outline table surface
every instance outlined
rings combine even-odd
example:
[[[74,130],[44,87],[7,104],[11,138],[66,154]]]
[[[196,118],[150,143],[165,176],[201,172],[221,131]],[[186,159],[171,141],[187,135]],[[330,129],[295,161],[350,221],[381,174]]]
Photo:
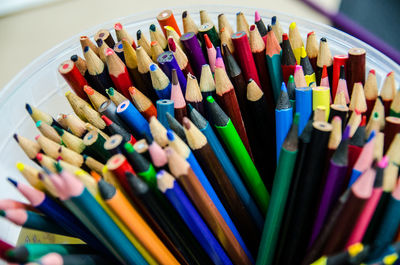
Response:
[[[5,16],[0,18],[0,33],[3,41],[0,42],[0,89],[4,87],[14,76],[33,60],[52,47],[78,33],[96,25],[115,18],[127,16],[138,12],[149,11],[156,8],[160,8],[164,6],[173,10],[173,6],[186,5],[213,5],[217,4],[224,5],[231,5],[261,8],[275,10],[320,22],[328,24],[328,20],[301,2],[294,0],[282,0],[278,1],[266,0],[248,0],[245,2],[237,0],[227,1],[218,1],[204,0],[200,2],[191,0],[182,1],[176,0],[170,0],[168,5],[163,1],[157,0],[140,2],[129,0],[116,0],[112,1],[98,0],[62,0],[38,7]]]

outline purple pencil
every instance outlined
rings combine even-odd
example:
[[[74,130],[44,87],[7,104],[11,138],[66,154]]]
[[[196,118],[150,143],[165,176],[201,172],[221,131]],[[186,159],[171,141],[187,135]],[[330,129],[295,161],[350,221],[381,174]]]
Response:
[[[172,70],[175,69],[177,74],[178,80],[183,94],[187,93],[186,92],[186,85],[187,81],[175,58],[173,52],[169,51],[166,51],[159,55],[157,59],[158,62],[160,67],[170,80],[172,80]]]
[[[339,197],[344,185],[344,180],[346,175],[348,163],[348,150],[350,126],[347,126],[342,136],[342,140],[332,157],[330,161],[329,169],[327,175],[326,182],[322,193],[318,210],[316,217],[314,221],[313,229],[311,238],[309,244],[310,247],[318,236],[332,207]]]
[[[318,4],[311,0],[301,0],[305,3],[314,9],[330,19],[335,25],[339,26],[342,30],[355,37],[367,43],[383,53],[389,57],[397,63],[400,64],[400,52],[391,46],[386,43],[363,27],[355,22],[345,15],[341,13],[337,13],[331,12],[323,8]]]
[[[185,48],[186,54],[188,55],[190,63],[194,72],[196,77],[200,79],[201,74],[202,66],[207,63],[200,45],[198,40],[194,32],[189,32],[182,35],[180,39],[183,44]]]

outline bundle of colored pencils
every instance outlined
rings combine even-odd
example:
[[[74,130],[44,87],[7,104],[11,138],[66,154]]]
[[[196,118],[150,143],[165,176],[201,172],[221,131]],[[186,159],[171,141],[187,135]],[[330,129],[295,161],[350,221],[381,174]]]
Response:
[[[171,10],[165,10],[157,16],[159,28],[154,24],[149,25],[150,42],[139,29],[136,41],[120,22],[114,25],[116,40],[110,31],[103,29],[95,34],[94,41],[85,36],[80,38],[84,58],[74,54],[57,69],[73,90],[64,95],[75,113],[61,114],[56,118],[26,103],[26,109],[40,132],[34,140],[15,134],[14,139],[36,166],[18,162],[17,167],[30,185],[7,178],[30,204],[9,200],[0,201],[0,215],[17,225],[35,230],[79,239],[80,244],[25,244],[15,247],[0,240],[0,259],[19,264],[236,264],[358,264],[362,263],[399,264],[400,184],[397,180],[400,160],[400,91],[396,92],[394,72],[388,74],[379,92],[374,69],[366,75],[366,52],[359,48],[350,49],[347,55],[331,55],[327,39],[322,36],[318,47],[314,31],[308,34],[305,46],[296,24],[292,22],[286,34],[274,16],[270,25],[265,25],[259,13],[255,13],[254,25],[249,25],[243,13],[237,13],[236,33],[223,13],[218,16],[218,28],[204,9],[200,11],[200,26],[185,11],[182,15],[183,29],[179,27]]]

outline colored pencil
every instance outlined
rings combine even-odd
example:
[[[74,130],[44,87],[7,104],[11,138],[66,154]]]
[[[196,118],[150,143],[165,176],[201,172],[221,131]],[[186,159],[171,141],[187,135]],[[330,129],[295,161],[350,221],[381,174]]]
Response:
[[[95,90],[89,86],[84,86],[84,91],[86,94],[95,110],[98,110],[101,105],[109,99],[100,93]]]
[[[175,116],[174,109],[174,105],[175,105],[173,100],[165,99],[161,99],[163,100],[158,100],[156,101],[157,111],[157,118],[162,125],[166,128],[170,128],[169,127],[168,121],[166,115],[168,113],[171,115]],[[150,119],[151,121],[151,116]]]
[[[341,93],[343,93],[345,98],[345,101],[346,105],[350,103],[350,99],[349,95],[346,81],[345,76],[345,70],[344,66],[341,66],[340,69],[340,74],[337,86],[337,89],[335,95],[332,89],[332,93],[334,100],[336,100],[336,96]]]
[[[182,22],[184,30],[184,33],[193,32],[196,34],[198,33],[198,28],[196,24],[189,14],[188,11],[183,11],[182,14]]]
[[[204,106],[204,102],[208,96],[213,96],[213,98],[216,94],[216,90],[214,78],[210,66],[206,64],[202,66],[202,70],[199,84],[201,93],[203,98],[203,104]]]
[[[78,96],[87,101],[89,100],[83,90],[83,87],[88,84],[86,80],[80,72],[73,61],[69,60],[67,60],[60,64],[58,68],[59,73],[60,73],[69,85]]]
[[[244,31],[246,34],[248,38],[249,36],[249,25],[245,16],[242,12],[238,12],[237,14],[236,12],[236,20],[237,32],[242,31]]]
[[[200,24],[203,24],[208,23],[213,24],[213,22],[211,18],[206,10],[201,10],[199,11],[200,17]]]
[[[268,191],[266,189],[254,164],[246,150],[230,118],[225,114],[212,97],[207,97],[207,107],[208,107],[212,123],[225,144],[251,193],[254,197],[262,213],[266,213],[268,207],[269,195]]]
[[[199,112],[189,105],[189,113],[191,121],[194,123],[207,138],[208,142],[213,150],[225,172],[229,178],[236,191],[245,205],[256,224],[259,229],[261,229],[263,218],[260,213],[255,203],[246,188],[230,159],[223,148],[217,137],[213,131],[210,124],[204,118]]]
[[[294,78],[294,82],[296,87],[308,87],[308,84],[306,80],[304,75],[303,68],[301,65],[296,65],[293,77]]]
[[[288,36],[285,32],[282,36],[282,57],[281,62],[282,72],[283,82],[288,83],[288,80],[290,75],[294,75],[294,72],[296,64],[296,59],[292,50],[291,44],[289,40]]]
[[[167,52],[164,52],[158,56],[156,62],[158,62],[159,66],[168,77],[171,81],[172,79],[172,71],[175,70],[176,72],[177,78],[178,80],[183,94],[184,92],[185,94],[186,90],[187,81],[184,74],[179,66],[177,61],[174,56],[173,52],[169,51],[165,51]]]
[[[308,86],[312,85],[311,84],[316,82],[315,74],[314,70],[312,66],[309,58],[304,47],[301,48],[300,62],[300,66],[302,66],[304,74],[304,77]]]
[[[16,162],[16,167],[19,171],[29,183],[32,186],[37,189],[43,191],[45,190],[45,188],[39,177],[39,175],[40,171],[34,167],[24,164],[20,162]]]
[[[115,45],[115,41],[114,41],[113,37],[109,31],[105,29],[101,29],[95,34],[94,39],[97,42],[98,39],[100,39],[104,42],[110,47],[113,47]]]
[[[282,145],[288,133],[291,126],[293,114],[293,109],[291,105],[286,87],[284,82],[282,82],[281,94],[277,102],[275,111],[276,133],[276,162],[280,161],[279,160],[279,156]]]
[[[169,42],[169,39],[173,39],[174,43],[178,45],[181,49],[184,49],[184,47],[180,40],[180,36],[182,36],[178,34],[173,27],[169,26],[165,26],[165,29],[164,27],[166,34],[167,42]]]
[[[229,179],[218,160],[214,152],[208,143],[207,138],[201,132],[189,119],[185,118],[183,122],[186,136],[188,143],[196,156],[199,160],[200,165],[204,168],[208,177],[214,188],[220,196],[227,210],[232,218],[244,240],[249,247],[252,253],[257,253],[257,248],[259,240],[258,232],[259,233],[244,205],[240,199]]]
[[[237,56],[240,65],[244,75],[245,80],[252,79],[260,86],[260,81],[256,66],[252,54],[249,42],[247,33],[243,31],[240,31],[232,35],[232,39],[235,50],[235,56]],[[246,32],[249,32],[248,28]]]
[[[316,35],[314,31],[312,31],[307,34],[306,48],[306,52],[310,60],[311,65],[314,70],[315,73],[317,68],[316,65],[317,59],[319,51],[319,47],[317,42]]]
[[[397,91],[390,107],[390,116],[399,117],[400,117],[400,90],[397,90]]]
[[[249,254],[244,251],[244,245],[239,243],[237,239],[220,213],[194,172],[186,161],[170,148],[167,148],[168,162],[171,173],[176,177],[178,181],[184,188],[204,219],[216,236],[230,258],[236,263],[247,264],[251,263]]]
[[[342,79],[345,79],[345,73],[346,65],[348,60],[348,56],[346,55],[336,55],[334,56],[333,57],[333,62],[332,81],[332,94],[334,99],[335,95],[336,97],[339,80],[342,76]],[[343,71],[343,75],[341,75],[341,72]],[[343,70],[340,69],[342,69],[342,65],[343,66]],[[346,82],[346,86],[347,88],[347,84]]]
[[[280,46],[282,46],[282,37],[283,33],[284,33],[282,28],[277,17],[276,16],[272,16],[274,17],[271,17],[271,23],[272,29],[276,38],[277,39]],[[268,30],[269,32],[269,29]]]
[[[194,206],[180,186],[170,174],[163,170],[157,174],[157,182],[158,188],[168,199],[177,211],[205,251],[211,260],[216,264],[232,264],[225,252],[199,214]]]
[[[137,40],[138,46],[142,47],[146,52],[150,57],[151,55],[151,51],[150,42],[140,29],[136,33]]]
[[[280,94],[282,81],[283,79],[282,75],[281,62],[281,48],[275,35],[271,27],[268,27],[268,30],[266,46],[266,56],[267,64],[271,81],[275,101],[276,103]]]
[[[299,122],[299,126],[298,130],[299,136],[301,135],[311,115],[312,111],[312,89],[309,87],[299,87],[295,89],[296,105],[296,110],[300,115]]]
[[[273,126],[275,123],[275,118],[272,114],[273,112],[268,112],[267,104],[264,94],[258,85],[251,79],[247,86],[247,105],[248,117],[247,124],[249,139],[253,152],[256,166],[259,171],[263,181],[269,191],[270,189],[271,191],[273,180],[272,174],[275,174],[276,156],[275,150],[269,148],[271,143],[274,143],[275,139],[275,129]]]
[[[266,36],[268,31],[267,30],[267,29],[258,11],[255,11],[255,25],[256,25],[261,36],[262,37]]]
[[[322,71],[324,65],[326,65],[330,83],[330,88],[332,85],[332,79],[333,65],[333,61],[330,50],[328,44],[327,39],[323,37],[323,38],[320,39],[320,45],[319,47],[315,73],[316,73],[316,81],[317,85],[319,85],[321,81]],[[349,94],[351,94],[352,90],[351,89],[353,88],[350,88]]]
[[[390,146],[390,145],[395,137],[396,134],[400,132],[400,118],[394,117],[388,116],[390,117],[386,117],[385,121],[385,126],[384,131],[385,135],[384,144],[384,152],[388,151]]]
[[[160,26],[164,33],[165,36],[166,34],[164,27],[166,26],[169,26],[173,28],[179,35],[180,36],[181,34],[172,11],[170,10],[162,10],[157,16],[157,21],[159,22]]]
[[[183,48],[178,45],[177,47],[177,45],[173,38],[168,38],[168,44],[170,51],[172,51],[179,66],[185,77],[189,73],[194,74],[189,61],[186,55],[183,50]]]
[[[56,253],[52,252],[40,258],[37,262],[40,262],[40,264],[45,265],[93,265],[97,264],[102,265],[108,264],[110,261],[101,256],[93,254],[71,254],[63,255]],[[36,262],[32,264],[38,264]]]
[[[218,15],[218,28],[220,33],[223,28],[228,31],[229,35],[232,35],[234,32],[226,15],[222,13]]]
[[[295,22],[292,22],[289,27],[289,40],[294,54],[298,65],[299,63],[300,65],[300,61],[302,50],[301,50],[304,45],[300,34],[296,24]]]
[[[346,65],[346,73],[347,85],[351,90],[356,82],[361,82],[364,87],[366,72],[365,74],[366,62],[366,53],[365,49],[361,48],[351,48],[348,52],[348,59]]]
[[[144,137],[145,132],[146,133],[150,134],[149,124],[146,120],[140,113],[133,105],[133,104],[128,101],[125,101],[119,105],[117,109],[117,113],[120,117],[129,127],[133,132],[133,133],[142,137]]]
[[[177,121],[173,116],[168,113],[166,114],[168,123],[171,130],[173,130],[186,144],[187,142],[187,141],[182,124]]]
[[[318,265],[316,264],[324,265],[328,265],[349,264],[360,264],[366,257],[369,253],[370,252],[370,248],[369,246],[365,246],[361,243],[355,243],[343,251],[329,256],[323,256],[311,264],[314,265]]]
[[[388,73],[381,88],[380,92],[380,96],[382,100],[383,106],[384,104],[385,113],[385,117],[390,115],[390,106],[395,96],[396,92],[394,72],[392,71],[393,72]]]
[[[118,41],[120,42],[117,42],[113,48],[114,53],[118,56],[121,61],[125,64],[125,60],[123,50],[123,46],[122,41]],[[105,51],[107,50],[106,48]]]
[[[289,191],[292,177],[297,155],[298,147],[298,131],[299,116],[298,112],[295,116],[292,126],[281,148],[282,148],[277,167],[272,188],[270,202],[266,217],[262,238],[260,245],[256,264],[272,264],[279,235],[281,223],[284,213],[285,206]]]
[[[98,48],[89,37],[85,36],[80,36],[79,40],[81,45],[82,49],[84,49],[84,47],[89,46],[92,51],[98,56],[99,54],[99,50]]]
[[[326,153],[329,136],[332,126],[325,122],[313,122],[310,142],[306,151],[306,155],[307,159],[302,167],[301,172],[298,178],[298,184],[294,207],[293,218],[287,233],[290,237],[290,239],[286,241],[285,249],[286,249],[284,257],[282,259],[283,264],[298,264],[302,259],[307,247],[311,234],[313,218],[313,214],[316,210],[319,193],[317,191],[323,181],[321,177],[320,177],[324,169],[324,158],[321,154]]]
[[[185,95],[185,99],[187,104],[190,104],[197,109],[200,113],[204,114],[204,110],[203,99],[201,91],[197,80],[195,76],[188,74],[187,79],[187,87]]]
[[[207,63],[202,51],[198,40],[196,36],[197,32],[197,30],[195,34],[195,32],[186,32],[182,35],[180,39],[183,44],[185,48],[185,50],[190,62],[190,64],[194,72],[194,75],[198,78],[200,78],[202,65],[206,64]]]
[[[358,83],[354,83],[351,99],[349,107],[350,110],[353,111],[357,109],[359,112],[364,113],[367,111],[367,107],[366,100],[362,84],[360,83],[362,82],[356,82]]]
[[[39,121],[40,120],[45,123],[46,123],[51,126],[54,125],[60,126],[61,127],[55,119],[50,115],[37,108],[30,105],[31,104],[26,103],[25,106],[26,109],[28,113],[31,117],[35,123]]]
[[[140,90],[134,87],[130,87],[129,89],[129,93],[135,106],[145,119],[148,120],[153,116],[157,116],[157,110],[156,108],[150,99],[143,94]]]
[[[287,91],[291,105],[295,113],[296,100],[295,99],[295,90],[296,86],[293,75],[290,75],[287,84]]]
[[[343,189],[346,184],[345,179],[347,169],[348,159],[348,147],[350,139],[349,136],[349,132],[350,128],[348,126],[343,134],[342,140],[329,162],[329,166],[328,171],[326,177],[326,181],[324,184],[320,198],[317,213],[315,217],[313,225],[312,234],[309,242],[309,246],[313,244],[321,230],[333,206],[340,196]]]
[[[215,70],[216,52],[216,50],[208,35],[206,34],[203,35],[203,36],[206,48],[206,53],[207,51],[209,65],[213,73]],[[204,28],[205,25],[209,25],[210,24],[205,24],[201,26]],[[219,38],[218,39],[219,41]]]
[[[10,249],[14,247],[13,246],[6,242],[0,239],[0,256],[3,260],[5,257],[5,252]]]
[[[327,121],[329,117],[330,107],[330,91],[329,87],[325,87],[319,86],[321,87],[314,87],[312,88],[313,94],[313,110],[315,110],[318,106],[322,106],[325,107],[326,113],[325,121],[326,120]]]
[[[376,170],[376,175],[373,189],[372,194],[367,203],[362,213],[359,217],[355,226],[346,244],[346,247],[358,242],[362,242],[363,237],[375,211],[380,200],[381,196],[383,192],[383,185],[384,171],[388,164],[388,158],[384,157],[377,165]]]
[[[107,116],[103,115],[102,118],[105,122],[108,129],[112,135],[113,135],[117,134],[122,136],[124,140],[124,141],[129,142],[133,144],[137,141],[136,140],[133,136],[133,135],[128,132],[123,128],[109,119]]]
[[[145,95],[149,97],[153,102],[157,100],[158,98],[156,92],[153,87],[152,83],[152,79],[150,75],[150,67],[153,63],[149,56],[143,48],[139,47],[136,50],[138,71],[144,84],[144,88],[142,88]]]
[[[59,144],[62,144],[62,140],[55,129],[51,126],[46,123],[45,123],[40,120],[36,122],[36,126],[40,132],[42,134],[51,140]],[[59,126],[54,126],[57,127]]]
[[[167,41],[165,37],[157,28],[155,24],[151,24],[149,28],[150,36],[150,38],[151,42],[155,41],[160,45],[163,50],[165,50],[167,46]]]
[[[133,48],[134,49],[136,50],[136,44],[133,38],[122,25],[122,24],[118,22],[114,24],[114,28],[116,35],[118,41],[123,41],[121,40],[126,39]]]
[[[106,140],[106,139],[97,132],[92,130],[87,133],[83,139],[83,143],[86,147],[85,148],[85,153],[93,157],[103,163],[107,163],[106,162],[111,156],[111,155],[108,151],[104,149],[104,144]]]
[[[113,134],[104,144],[104,148],[110,155],[121,154],[122,154],[124,150],[124,146],[123,148],[125,142],[122,136],[118,134]]]

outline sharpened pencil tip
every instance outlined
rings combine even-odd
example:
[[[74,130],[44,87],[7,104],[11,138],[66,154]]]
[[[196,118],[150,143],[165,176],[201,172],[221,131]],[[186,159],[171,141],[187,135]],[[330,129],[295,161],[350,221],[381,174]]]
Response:
[[[255,22],[259,22],[261,19],[260,15],[258,11],[255,11]]]
[[[24,170],[25,166],[23,163],[19,162],[17,162],[16,165],[17,169],[21,172]]]
[[[141,38],[142,33],[140,29],[139,29],[136,34],[137,36],[137,40],[140,40]]]
[[[172,130],[168,130],[167,132],[167,136],[168,140],[172,141],[176,138],[175,137]]]
[[[189,130],[191,126],[190,121],[187,117],[183,117],[183,118],[182,122],[185,129]]]
[[[157,67],[155,64],[151,64],[149,68],[151,72],[152,70],[152,72],[156,71]]]
[[[281,89],[282,92],[286,92],[287,94],[287,89],[285,84],[286,83],[282,82]]]
[[[208,102],[211,103],[215,102],[214,98],[212,96],[208,96],[207,99]]]
[[[33,113],[31,106],[27,103],[26,103],[25,107],[29,114],[32,115],[32,111]]]
[[[5,211],[4,210],[0,210],[0,216],[4,217],[5,215]]]
[[[274,25],[276,24],[277,17],[275,16],[274,15],[271,19],[271,24]]]
[[[151,32],[152,31],[155,32],[156,30],[156,26],[153,24],[151,24],[149,28]]]
[[[184,11],[182,14],[182,18],[186,18],[187,16],[187,11]]]
[[[13,134],[13,138],[15,139],[18,144],[19,142],[18,136],[15,132],[15,134]]]

